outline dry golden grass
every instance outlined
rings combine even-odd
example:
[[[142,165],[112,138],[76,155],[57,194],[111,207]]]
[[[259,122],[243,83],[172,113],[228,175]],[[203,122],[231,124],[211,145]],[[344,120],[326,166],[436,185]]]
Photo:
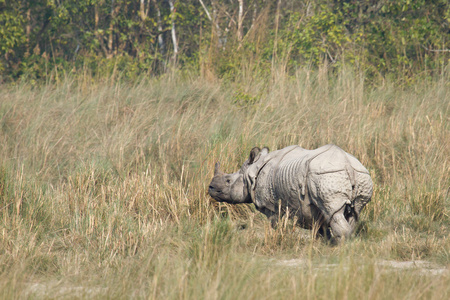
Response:
[[[300,70],[291,76],[279,71],[263,79],[245,72],[231,82],[173,73],[158,79],[144,79],[131,83],[112,78],[94,80],[87,76],[68,78],[60,83],[33,87],[26,83],[1,86],[0,119],[0,298],[90,298],[213,299],[298,298],[441,299],[450,293],[449,189],[450,167],[450,74],[443,74],[432,81],[423,81],[410,88],[389,83],[376,87],[366,86],[364,79],[347,69],[336,75],[322,68],[318,71]],[[267,220],[250,205],[232,206],[216,203],[207,196],[206,188],[212,176],[214,163],[220,160],[225,171],[234,172],[245,159],[253,146],[268,146],[275,149],[294,144],[313,148],[332,142],[356,156],[371,172],[375,185],[374,197],[365,210],[356,237],[339,246],[328,245],[325,241],[313,239],[309,231],[296,228],[287,220],[276,230],[271,229]],[[383,260],[427,260],[434,264],[430,268],[394,269],[379,262]],[[295,258],[301,263],[285,264]]]

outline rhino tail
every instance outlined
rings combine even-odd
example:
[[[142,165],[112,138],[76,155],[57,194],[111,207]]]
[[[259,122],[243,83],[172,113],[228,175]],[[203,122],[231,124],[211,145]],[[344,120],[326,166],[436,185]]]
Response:
[[[350,181],[352,189],[352,195],[350,200],[352,203],[355,199],[356,195],[356,176],[355,171],[351,166],[350,164],[346,164],[346,171]]]

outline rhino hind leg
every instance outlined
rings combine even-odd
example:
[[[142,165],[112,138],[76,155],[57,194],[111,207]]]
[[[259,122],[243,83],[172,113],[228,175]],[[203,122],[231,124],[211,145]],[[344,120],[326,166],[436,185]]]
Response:
[[[322,237],[326,240],[331,240],[332,237],[330,229],[328,226],[329,225],[324,224],[318,229],[316,237]]]
[[[348,210],[347,205],[345,205],[333,215],[330,221],[330,227],[334,237],[338,241],[344,239],[348,239],[352,235],[355,230],[356,226],[356,220],[354,215],[350,215],[346,214],[346,210]]]
[[[354,208],[350,205],[346,204],[344,210],[344,216],[346,220],[349,224],[352,230],[352,232],[354,232],[356,228],[356,224],[358,220],[358,217],[356,213]]]
[[[361,173],[357,173],[356,180],[357,178],[356,191],[356,197],[353,203],[354,211],[357,217],[359,216],[361,212],[368,202],[370,202],[373,192],[373,183],[371,179],[369,174]]]

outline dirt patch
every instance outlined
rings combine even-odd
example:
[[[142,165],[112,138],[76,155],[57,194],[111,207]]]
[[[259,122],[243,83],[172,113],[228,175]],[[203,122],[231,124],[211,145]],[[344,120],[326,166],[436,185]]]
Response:
[[[103,297],[108,294],[108,288],[100,287],[67,286],[60,282],[56,281],[52,281],[45,283],[31,283],[23,292],[24,298],[34,297],[41,298],[90,298]],[[422,260],[405,261],[385,260],[378,260],[374,262],[379,272],[401,272],[405,271],[412,272],[418,272],[418,274],[426,276],[443,276],[449,274],[449,270],[447,267]],[[297,259],[283,260],[269,259],[268,264],[280,267],[306,269],[310,267],[315,270],[326,272],[340,268],[346,270],[350,268],[344,264],[334,263],[315,264],[305,259]]]
[[[427,261],[422,260],[406,261],[384,260],[375,261],[375,265],[380,267],[384,271],[401,271],[405,270],[416,271],[423,273],[425,275],[443,275],[449,273],[449,269],[443,266],[438,265]],[[303,259],[293,259],[289,260],[277,260],[274,265],[289,267],[300,268],[304,268],[308,267],[308,261]],[[321,264],[313,265],[312,267],[317,270],[328,270],[340,267],[344,267],[342,265],[335,263],[337,264]]]
[[[377,262],[377,265],[386,267],[391,269],[404,270],[417,270],[425,274],[434,275],[442,275],[449,272],[448,268],[434,264],[430,262],[421,260],[407,261],[382,260]]]
[[[24,292],[26,297],[32,297],[45,298],[49,297],[54,298],[63,298],[67,297],[86,298],[98,297],[107,293],[107,288],[97,287],[88,287],[76,286],[70,287],[62,285],[57,282],[49,282],[44,284],[42,283],[36,283],[30,284]]]

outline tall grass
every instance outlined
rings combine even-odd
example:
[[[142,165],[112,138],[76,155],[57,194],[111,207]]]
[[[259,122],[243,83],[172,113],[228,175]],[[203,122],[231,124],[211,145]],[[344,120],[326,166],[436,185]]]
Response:
[[[366,86],[364,78],[347,69],[335,75],[323,68],[318,71],[299,70],[291,76],[280,72],[259,77],[243,72],[234,82],[175,73],[156,79],[149,77],[130,83],[113,77],[94,81],[89,76],[69,77],[59,83],[33,87],[26,83],[0,86],[0,208],[1,230],[0,255],[0,298],[43,297],[137,297],[157,299],[181,298],[218,299],[291,297],[302,298],[439,298],[450,293],[448,273],[425,276],[419,270],[390,272],[377,264],[378,259],[407,260],[428,260],[449,269],[449,238],[450,76],[448,72],[431,81],[423,81],[412,87],[404,87],[388,82],[379,87]],[[336,248],[285,221],[277,230],[271,229],[267,220],[250,205],[232,206],[216,203],[207,196],[207,186],[212,176],[214,163],[220,161],[225,171],[234,172],[246,158],[252,146],[268,146],[273,150],[292,144],[312,148],[332,142],[356,156],[371,172],[375,186],[374,196],[364,212],[356,238]],[[279,263],[294,257],[305,263],[294,267]]]

